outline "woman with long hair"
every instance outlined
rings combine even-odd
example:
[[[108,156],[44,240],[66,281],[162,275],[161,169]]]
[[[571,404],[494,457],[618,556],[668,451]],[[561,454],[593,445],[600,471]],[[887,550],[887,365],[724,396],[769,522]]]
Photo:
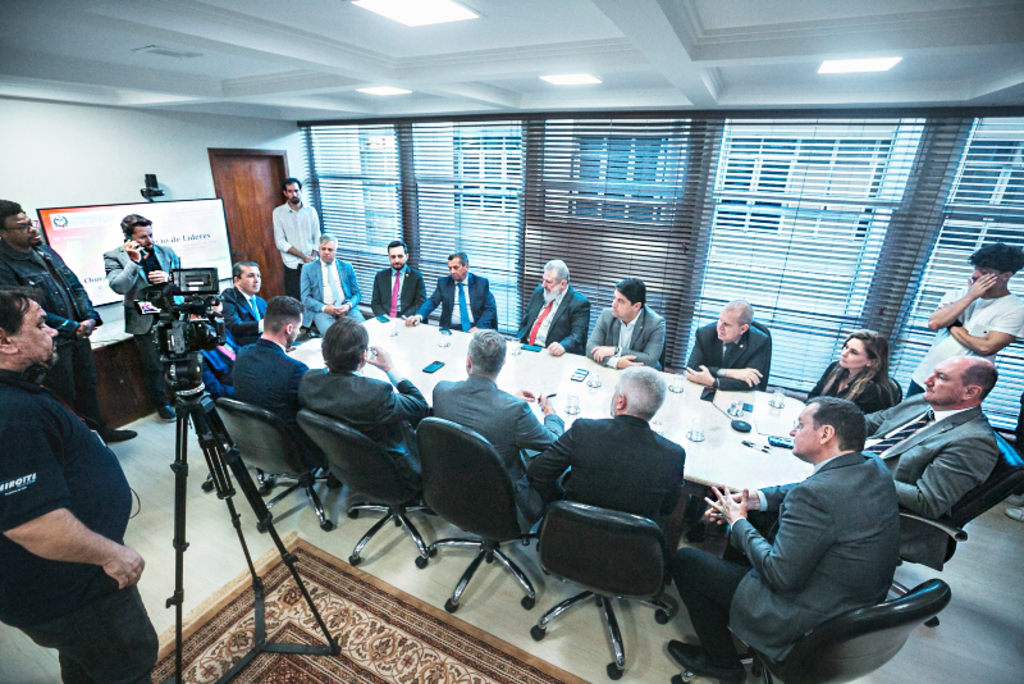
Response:
[[[902,399],[902,393],[898,385],[890,379],[888,374],[889,346],[886,338],[872,330],[862,329],[851,333],[845,341],[839,359],[827,368],[808,397],[828,396],[846,399],[856,404],[867,414],[894,406]]]

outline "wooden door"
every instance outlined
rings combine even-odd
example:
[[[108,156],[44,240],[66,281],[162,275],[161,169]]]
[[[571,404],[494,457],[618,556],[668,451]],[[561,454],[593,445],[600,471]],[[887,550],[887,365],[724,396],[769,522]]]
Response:
[[[273,209],[284,202],[281,185],[288,176],[286,151],[208,148],[216,195],[223,199],[232,251],[232,261],[253,261],[259,264],[263,279],[260,295],[265,299],[284,294],[283,266],[281,255],[274,242],[272,216]]]

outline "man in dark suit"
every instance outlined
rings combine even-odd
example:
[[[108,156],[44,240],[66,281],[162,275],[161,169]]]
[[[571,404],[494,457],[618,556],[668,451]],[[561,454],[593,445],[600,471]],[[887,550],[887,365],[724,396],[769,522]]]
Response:
[[[413,431],[420,420],[430,414],[430,408],[417,388],[394,370],[389,354],[383,348],[374,347],[375,356],[369,355],[368,336],[365,326],[356,320],[346,317],[340,319],[330,327],[324,337],[322,350],[327,369],[311,371],[303,379],[299,389],[299,401],[302,407],[325,416],[332,417],[357,430],[378,443],[390,453],[410,486],[419,487],[420,467]],[[367,377],[358,372],[368,363],[387,373],[390,383]]]
[[[388,316],[392,318],[414,316],[426,299],[424,280],[421,273],[407,265],[408,255],[407,247],[403,241],[397,240],[388,244],[388,255],[391,266],[378,272],[375,277],[371,302],[371,308],[374,316]]]
[[[501,456],[506,469],[515,483],[525,474],[525,450],[542,451],[551,446],[564,430],[564,422],[549,405],[545,396],[537,396],[522,390],[514,396],[498,388],[496,381],[506,359],[506,340],[495,330],[478,330],[470,341],[466,363],[468,379],[461,382],[442,381],[436,385],[433,394],[433,410],[435,416],[458,423],[481,434],[492,444]],[[540,423],[527,402],[539,404],[544,416],[544,425]]]
[[[660,523],[662,517],[671,513],[677,504],[683,479],[685,453],[682,447],[654,432],[648,424],[664,402],[666,386],[660,374],[649,367],[633,367],[625,370],[620,376],[612,398],[612,419],[579,419],[548,449],[529,465],[527,476],[530,485],[539,493],[545,504],[561,498],[642,516]],[[571,473],[562,490],[558,483],[560,477],[570,467]]]
[[[246,346],[257,341],[263,331],[267,302],[257,295],[261,287],[261,276],[259,264],[249,261],[235,263],[232,269],[233,287],[225,289],[221,296],[224,308],[223,314],[225,326],[232,335],[239,346]]]
[[[688,361],[686,371],[687,379],[698,384],[730,391],[740,391],[752,389],[766,390],[769,375],[771,348],[770,338],[758,329],[751,327],[753,312],[749,304],[740,299],[726,305],[721,312],[717,323],[704,326],[697,331],[695,344]]]
[[[237,353],[232,374],[236,399],[269,410],[290,426],[303,446],[306,465],[311,469],[324,466],[323,455],[299,427],[297,421],[299,406],[298,394],[300,382],[309,369],[305,364],[288,356],[285,351],[292,346],[301,331],[303,308],[298,300],[285,296],[271,298],[266,308],[263,334],[254,344],[241,348]]]
[[[981,409],[981,403],[997,382],[997,372],[990,360],[972,356],[956,356],[939,363],[925,382],[925,392],[911,397],[894,407],[867,415],[867,429],[871,436],[865,451],[879,455],[892,472],[900,505],[911,512],[927,518],[942,520],[962,497],[989,477],[998,460],[999,451],[993,431]],[[945,533],[924,523],[903,518],[900,553],[905,559],[942,569],[949,541]]]
[[[661,370],[661,360],[666,335],[665,320],[646,305],[646,286],[639,278],[628,278],[617,283],[612,305],[602,312],[586,344],[586,353],[596,361],[613,368],[623,368],[642,365]]]
[[[362,322],[364,318],[358,307],[361,300],[361,293],[352,265],[336,258],[336,239],[325,235],[319,239],[319,258],[302,266],[300,281],[301,300],[305,308],[303,327],[316,328],[322,336],[333,322],[343,317],[350,317]]]
[[[739,684],[747,679],[729,631],[778,662],[784,660],[797,640],[810,629],[840,613],[884,600],[898,562],[899,520],[895,488],[883,464],[875,457],[861,453],[865,432],[863,414],[852,402],[835,398],[816,398],[803,410],[793,431],[793,455],[815,466],[814,473],[801,483],[769,488],[752,495],[745,489],[738,495],[716,489],[710,516],[730,524],[729,541],[744,554],[750,565],[721,559],[694,548],[680,548],[672,562],[673,577],[701,645],[670,641],[668,651],[680,665],[696,675]],[[766,537],[747,520],[747,511],[762,510],[778,516]]]
[[[497,328],[496,302],[489,289],[489,280],[468,272],[469,266],[468,256],[464,253],[458,252],[448,257],[449,276],[439,277],[435,290],[429,299],[425,301],[415,315],[408,318],[406,322],[407,327],[417,325],[428,316],[439,305],[443,306],[439,321],[440,327],[470,331],[479,328]]]
[[[590,302],[569,286],[570,272],[563,260],[552,260],[545,265],[541,284],[534,290],[517,334],[523,344],[545,346],[551,355],[559,356],[565,353],[583,354],[589,328]]]
[[[112,290],[124,296],[124,316],[126,332],[133,335],[140,353],[144,384],[161,420],[174,423],[176,416],[174,409],[170,406],[162,377],[163,373],[158,346],[152,329],[157,316],[140,314],[134,305],[138,292],[143,288],[169,282],[169,271],[181,268],[180,259],[172,249],[154,244],[152,222],[141,215],[131,213],[122,220],[121,227],[125,240],[123,245],[103,255],[107,281]]]

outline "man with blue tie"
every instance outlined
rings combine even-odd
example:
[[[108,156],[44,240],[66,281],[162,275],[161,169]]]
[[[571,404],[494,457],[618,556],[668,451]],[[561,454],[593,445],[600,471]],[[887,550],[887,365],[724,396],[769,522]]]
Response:
[[[325,235],[319,239],[319,259],[302,266],[301,279],[301,297],[304,308],[303,327],[315,328],[322,336],[334,321],[346,315],[360,321],[365,320],[357,307],[362,297],[353,268],[349,263],[336,259],[336,239]]]
[[[449,256],[448,261],[450,275],[439,278],[434,292],[428,300],[423,303],[416,315],[409,317],[406,322],[407,327],[417,325],[428,316],[438,305],[443,306],[438,324],[443,328],[451,328],[469,332],[481,328],[497,328],[496,302],[489,289],[489,281],[485,278],[468,273],[469,263],[466,253],[459,252]]]
[[[259,265],[251,261],[235,263],[232,269],[233,287],[225,289],[221,296],[224,308],[223,314],[225,326],[240,347],[255,343],[262,334],[266,309],[266,301],[257,295],[261,287],[261,275]]]

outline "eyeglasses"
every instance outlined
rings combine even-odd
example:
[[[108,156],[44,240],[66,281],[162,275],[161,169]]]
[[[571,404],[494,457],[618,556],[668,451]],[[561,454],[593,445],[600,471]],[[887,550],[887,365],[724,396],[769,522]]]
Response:
[[[29,233],[34,227],[37,231],[40,226],[39,220],[29,220],[24,222],[21,222],[9,227],[5,225],[2,227],[7,230]]]

